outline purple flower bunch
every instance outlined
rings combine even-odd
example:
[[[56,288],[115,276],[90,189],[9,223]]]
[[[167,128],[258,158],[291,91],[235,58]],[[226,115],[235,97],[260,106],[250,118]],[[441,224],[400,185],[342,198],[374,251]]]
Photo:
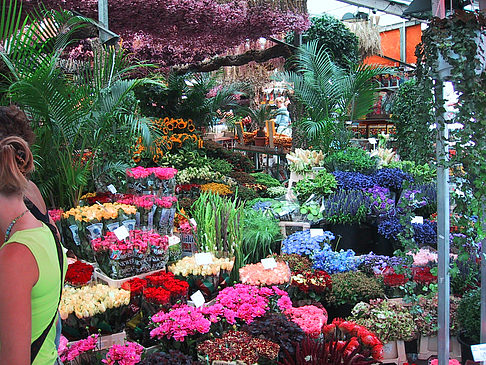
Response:
[[[340,190],[333,194],[332,194],[322,202],[323,219],[327,222],[333,224],[344,224],[359,223],[364,221],[369,210],[370,204],[370,200],[369,195],[360,190],[348,190],[350,191]]]
[[[373,175],[373,177],[377,185],[388,188],[391,190],[396,191],[400,190],[404,181],[406,180],[412,182],[413,182],[413,177],[405,172],[398,168],[383,168],[376,171]]]
[[[372,214],[382,218],[395,216],[396,212],[395,207],[395,200],[390,198],[390,193],[389,189],[375,185],[374,187],[366,190],[370,197],[370,205]]]
[[[381,273],[388,267],[392,267],[402,265],[406,262],[403,258],[394,256],[377,255],[372,252],[368,253],[370,254],[360,256],[360,261],[359,270],[365,272],[369,274],[377,274]]]
[[[435,247],[437,244],[437,223],[433,221],[428,220],[424,220],[423,224],[417,223],[412,223],[414,231],[414,238],[415,242],[420,246],[418,247],[427,246],[431,246]]]
[[[396,217],[391,217],[381,220],[378,224],[378,233],[384,237],[388,239],[392,239],[396,240],[397,239],[399,234],[403,231],[403,227],[400,222],[399,218],[395,216]]]
[[[362,190],[371,188],[375,185],[375,181],[373,177],[358,172],[348,171],[334,171],[333,174],[335,176],[339,189],[348,190],[355,190],[360,189]]]
[[[420,208],[424,207],[427,203],[427,202],[423,195],[421,191],[417,189],[405,189],[402,193],[398,202],[398,209],[400,213],[406,210],[413,211]]]

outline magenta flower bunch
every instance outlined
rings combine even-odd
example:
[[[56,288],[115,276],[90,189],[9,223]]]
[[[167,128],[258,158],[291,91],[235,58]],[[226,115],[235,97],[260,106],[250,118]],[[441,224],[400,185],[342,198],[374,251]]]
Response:
[[[63,336],[61,336],[60,345],[58,351],[61,361],[65,362],[72,361],[81,356],[82,356],[93,350],[97,348],[99,334],[93,334],[85,339],[77,341],[70,345],[67,345],[67,339]]]
[[[269,287],[260,287],[242,284],[237,284],[234,286],[223,289],[218,295],[215,300],[216,304],[220,304],[225,308],[231,310],[235,313],[235,318],[239,319],[247,323],[251,323],[255,318],[263,316],[268,310],[284,312],[293,306],[288,293],[275,286]]]
[[[142,208],[146,210],[150,210],[155,205],[159,207],[166,208],[171,208],[176,201],[177,203],[177,197],[173,196],[158,197],[152,194],[147,195],[127,195],[121,199],[116,202],[123,204],[134,205],[138,208]]]
[[[119,345],[115,344],[109,350],[106,356],[102,361],[102,363],[110,365],[134,365],[140,362],[142,353],[143,353],[144,349],[142,345],[132,342],[128,342],[123,345]]]
[[[161,167],[145,168],[140,166],[136,166],[138,167],[127,169],[126,172],[127,176],[136,179],[140,179],[148,177],[153,174],[156,177],[161,180],[168,180],[174,178],[178,171],[176,168]]]
[[[183,342],[187,336],[194,335],[198,333],[203,334],[210,332],[211,323],[212,322],[205,317],[200,308],[196,308],[185,305],[174,307],[167,313],[161,312],[155,314],[151,319],[156,326],[150,333],[150,337],[161,339],[165,337],[169,339],[173,338],[177,341]]]
[[[152,231],[133,230],[129,232],[128,240],[120,241],[113,232],[107,232],[104,238],[97,238],[91,241],[92,246],[95,251],[111,250],[111,252],[119,251],[124,252],[135,250],[139,252],[146,252],[149,246],[154,246],[162,248],[164,250],[168,250],[168,237],[159,235],[159,234]]]

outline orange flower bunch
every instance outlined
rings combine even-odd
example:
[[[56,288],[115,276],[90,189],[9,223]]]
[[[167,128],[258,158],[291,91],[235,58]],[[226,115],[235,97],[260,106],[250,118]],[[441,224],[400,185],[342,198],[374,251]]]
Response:
[[[88,222],[95,220],[101,221],[103,219],[116,219],[118,216],[120,208],[126,215],[134,215],[136,212],[136,207],[131,205],[122,204],[116,203],[107,203],[103,204],[95,204],[91,206],[79,207],[73,208],[63,213],[62,217],[66,219],[70,216],[73,216],[77,221],[81,221]]]
[[[141,137],[138,138],[134,146],[132,154],[132,158],[136,163],[140,162],[142,154],[146,150],[153,160],[156,164],[163,155],[163,151],[165,148],[171,151],[173,147],[181,147],[184,143],[188,142],[196,144],[198,148],[203,148],[203,140],[195,133],[195,126],[192,120],[175,119],[166,117],[162,119],[152,120],[152,128],[161,132],[162,135],[154,140],[154,144],[148,148],[144,146]]]
[[[210,183],[206,184],[202,184],[200,188],[202,192],[205,192],[210,191],[219,195],[223,195],[223,196],[232,194],[233,193],[230,189],[228,185],[219,183]]]
[[[276,147],[280,147],[284,149],[290,149],[292,146],[292,138],[282,134],[276,134],[274,138],[274,144]]]

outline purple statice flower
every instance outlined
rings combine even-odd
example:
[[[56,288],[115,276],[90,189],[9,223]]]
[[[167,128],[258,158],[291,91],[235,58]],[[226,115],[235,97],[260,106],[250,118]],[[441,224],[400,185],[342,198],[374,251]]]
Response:
[[[398,168],[382,168],[374,173],[373,177],[377,185],[388,188],[391,190],[396,191],[400,190],[404,181],[407,180],[411,182],[413,181],[412,176],[404,172]]]
[[[333,174],[335,176],[339,189],[348,190],[362,190],[372,188],[375,184],[374,179],[370,176],[362,174],[358,172],[342,171],[334,171]]]

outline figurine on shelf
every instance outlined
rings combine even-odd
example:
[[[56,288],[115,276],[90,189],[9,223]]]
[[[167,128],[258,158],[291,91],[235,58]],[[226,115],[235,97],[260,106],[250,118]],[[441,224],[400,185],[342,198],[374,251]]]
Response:
[[[275,123],[278,127],[277,128],[277,134],[283,134],[289,136],[291,136],[292,131],[290,125],[291,121],[289,113],[287,106],[290,102],[283,97],[276,98],[277,110],[276,114]]]

